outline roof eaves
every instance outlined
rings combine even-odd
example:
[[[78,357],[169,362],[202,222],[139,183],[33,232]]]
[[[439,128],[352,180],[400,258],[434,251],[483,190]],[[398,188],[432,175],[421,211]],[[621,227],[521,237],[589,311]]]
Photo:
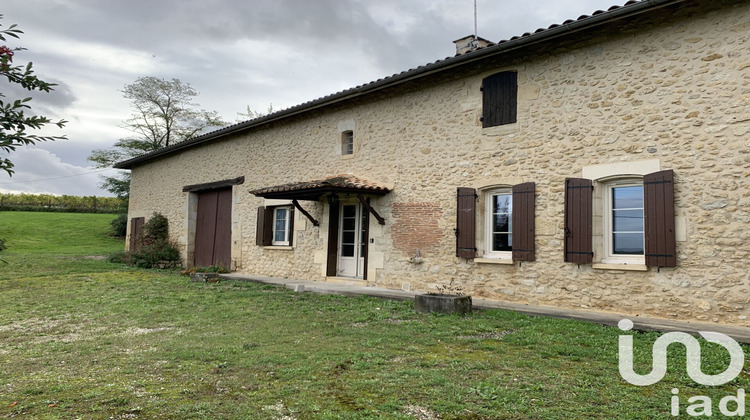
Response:
[[[130,169],[137,164],[146,162],[153,159],[253,128],[341,102],[353,99],[367,94],[429,75],[478,61],[490,56],[504,53],[539,42],[557,38],[586,29],[655,9],[682,2],[687,0],[630,0],[622,6],[612,6],[607,11],[597,10],[591,15],[583,15],[575,20],[567,20],[561,24],[554,24],[545,29],[541,27],[532,33],[528,32],[480,49],[458,56],[446,58],[361,85],[316,99],[258,118],[229,126],[168,147],[117,163],[113,166],[118,169]]]

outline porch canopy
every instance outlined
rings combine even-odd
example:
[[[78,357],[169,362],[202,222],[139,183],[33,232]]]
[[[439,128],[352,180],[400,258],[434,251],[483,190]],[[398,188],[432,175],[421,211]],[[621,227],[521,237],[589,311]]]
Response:
[[[329,203],[337,202],[337,194],[355,194],[365,209],[376,218],[379,224],[385,224],[385,220],[369,204],[363,195],[383,196],[390,192],[391,188],[347,174],[340,174],[320,180],[286,184],[249,191],[256,196],[269,199],[292,200],[293,205],[317,227],[320,223],[299,205],[298,200],[318,201],[325,195],[329,194]]]
[[[347,193],[351,194],[384,196],[392,190],[381,184],[361,179],[349,174],[340,174],[320,180],[286,184],[258,189],[250,191],[254,195],[260,197],[270,199],[300,200],[307,201],[318,201],[325,195],[331,193]]]

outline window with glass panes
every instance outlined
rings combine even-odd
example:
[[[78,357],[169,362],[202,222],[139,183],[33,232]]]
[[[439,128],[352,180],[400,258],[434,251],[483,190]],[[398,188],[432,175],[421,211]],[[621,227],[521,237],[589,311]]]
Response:
[[[273,236],[272,245],[289,245],[289,237],[290,207],[274,207]]]
[[[510,253],[512,249],[513,236],[512,221],[513,197],[510,189],[502,189],[487,193],[487,200],[485,209],[486,243],[486,254],[510,258]]]

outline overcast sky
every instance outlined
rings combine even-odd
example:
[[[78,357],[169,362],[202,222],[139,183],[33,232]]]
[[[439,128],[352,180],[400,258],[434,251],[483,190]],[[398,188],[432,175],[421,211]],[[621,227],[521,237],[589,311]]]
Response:
[[[3,0],[0,9],[3,29],[14,23],[25,32],[20,40],[10,39],[6,44],[10,47],[24,46],[28,50],[15,53],[14,64],[24,64],[31,60],[40,79],[58,84],[54,93],[37,95],[31,103],[34,112],[56,119],[63,118],[70,121],[64,129],[44,130],[48,134],[66,134],[69,140],[22,147],[10,155],[17,173],[11,178],[0,172],[0,192],[17,192],[83,195],[110,195],[97,187],[102,181],[86,159],[93,149],[107,148],[129,133],[119,126],[131,113],[129,102],[121,97],[120,89],[142,76],[177,78],[200,92],[195,101],[204,109],[217,111],[226,121],[235,123],[248,106],[255,111],[266,111],[271,103],[276,111],[453,55],[456,51],[452,41],[474,32],[474,0]],[[623,3],[612,0],[478,0],[478,35],[495,42]],[[0,80],[0,91],[10,98],[21,94],[4,80]]]

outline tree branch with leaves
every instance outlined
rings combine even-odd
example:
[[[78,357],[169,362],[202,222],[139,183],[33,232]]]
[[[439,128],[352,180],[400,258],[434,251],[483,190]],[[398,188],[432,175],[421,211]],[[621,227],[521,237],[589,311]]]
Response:
[[[66,139],[66,136],[47,136],[27,133],[27,129],[38,130],[49,124],[62,128],[68,121],[62,120],[55,122],[46,117],[26,114],[31,108],[29,104],[32,98],[9,99],[0,91],[0,152],[7,154],[16,151],[17,147],[32,145],[40,142]],[[20,47],[11,48],[3,44],[0,48],[0,76],[5,76],[9,83],[15,83],[29,91],[51,92],[56,84],[45,82],[34,75],[31,61],[24,66],[13,64],[13,59],[16,52],[26,50]],[[7,42],[8,37],[19,38],[19,34],[24,34],[21,30],[17,29],[17,25],[13,24],[6,29],[0,29],[0,41]],[[12,176],[14,164],[8,157],[0,156],[0,169]],[[1,20],[4,15],[0,15]]]

